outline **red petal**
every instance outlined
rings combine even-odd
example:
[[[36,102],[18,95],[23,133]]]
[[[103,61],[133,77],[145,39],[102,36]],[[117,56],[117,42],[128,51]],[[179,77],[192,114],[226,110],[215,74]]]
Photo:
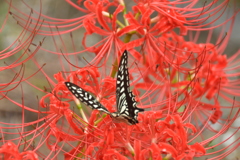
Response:
[[[177,153],[176,149],[172,146],[168,144],[164,143],[160,143],[162,142],[158,143],[158,145],[160,149],[162,152],[166,152],[171,154],[173,158],[176,158],[178,154]]]
[[[134,154],[135,152],[134,157],[135,160],[139,160],[140,158],[141,145],[141,141],[139,140],[134,140]]]
[[[119,5],[118,5],[117,9],[114,11],[112,21],[112,30],[115,30],[116,28],[116,26],[117,22],[116,24],[117,15],[121,12],[123,11],[124,7],[125,6]]]
[[[199,143],[195,143],[195,144],[189,146],[190,152],[189,151],[190,155],[192,152],[192,155],[190,156],[194,157],[194,156],[198,157],[203,156],[206,152],[205,148],[201,145]]]
[[[114,160],[112,159],[119,160],[128,160],[128,159],[120,154],[120,153],[113,149],[108,149],[106,153],[104,154],[103,159],[104,160]]]
[[[107,17],[103,17],[102,11],[104,11],[103,8],[102,4],[100,1],[97,5],[96,9],[96,13],[97,15],[98,21],[102,27],[109,31],[111,31],[109,27],[106,22],[107,21],[103,19]]]

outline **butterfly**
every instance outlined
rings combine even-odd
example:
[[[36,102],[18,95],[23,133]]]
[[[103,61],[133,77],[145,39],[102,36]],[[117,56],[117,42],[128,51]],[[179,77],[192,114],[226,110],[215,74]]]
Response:
[[[130,125],[134,125],[138,122],[137,118],[139,112],[143,112],[145,110],[137,107],[137,102],[135,101],[135,97],[131,91],[130,92],[129,78],[129,74],[127,65],[128,61],[128,52],[125,50],[122,55],[120,61],[118,69],[116,84],[116,92],[117,108],[117,112],[110,113],[107,108],[106,108],[90,94],[86,91],[80,87],[70,82],[65,82],[66,87],[70,90],[73,95],[83,103],[92,108],[104,112],[108,114],[116,121],[120,122],[124,122]]]

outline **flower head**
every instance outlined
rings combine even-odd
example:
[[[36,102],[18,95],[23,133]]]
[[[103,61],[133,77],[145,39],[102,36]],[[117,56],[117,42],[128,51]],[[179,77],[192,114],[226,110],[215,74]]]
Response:
[[[6,143],[0,147],[0,150],[1,158],[11,160],[37,160],[38,158],[37,154],[30,150],[28,151],[23,151],[21,154],[18,150],[18,146],[15,145],[15,144],[11,142],[8,142]]]

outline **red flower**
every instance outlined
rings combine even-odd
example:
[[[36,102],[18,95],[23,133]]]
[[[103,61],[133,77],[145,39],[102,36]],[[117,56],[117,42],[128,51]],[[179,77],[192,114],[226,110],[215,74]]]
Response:
[[[8,142],[4,144],[0,147],[0,157],[1,159],[12,160],[37,160],[38,158],[37,154],[32,151],[25,151],[21,153],[18,151],[18,147],[13,143],[12,142]]]

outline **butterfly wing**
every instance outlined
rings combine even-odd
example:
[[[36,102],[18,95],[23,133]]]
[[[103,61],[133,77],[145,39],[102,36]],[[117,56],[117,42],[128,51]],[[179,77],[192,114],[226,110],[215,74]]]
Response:
[[[135,97],[131,91],[130,92],[129,81],[129,74],[127,65],[128,63],[128,54],[126,50],[125,50],[121,57],[121,58],[118,70],[116,86],[117,87],[116,91],[117,107],[118,113],[121,117],[126,119],[129,123],[130,124],[134,124],[138,123],[137,116],[138,116],[138,112],[141,112],[145,110],[137,107],[137,102],[135,101]]]
[[[80,100],[80,101],[93,109],[98,109],[96,110],[102,111],[109,114],[111,113],[98,101],[91,95],[86,91],[80,87],[70,82],[65,82],[65,84],[67,87],[76,98]]]

